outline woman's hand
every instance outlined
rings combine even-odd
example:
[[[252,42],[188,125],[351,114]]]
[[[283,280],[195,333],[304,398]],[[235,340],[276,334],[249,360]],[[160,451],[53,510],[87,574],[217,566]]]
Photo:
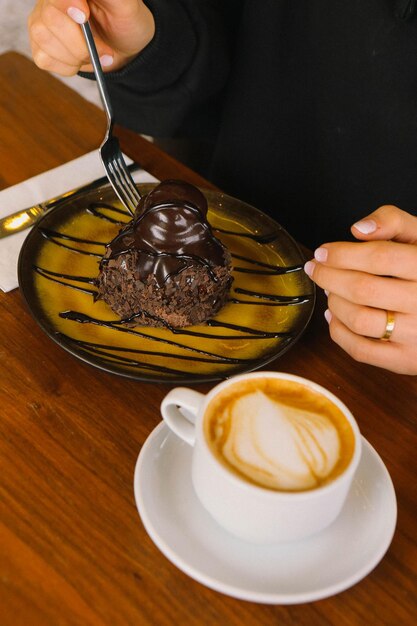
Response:
[[[61,0],[38,0],[28,20],[28,27],[33,59],[40,68],[65,76],[73,75],[80,71],[92,71],[86,44],[79,25],[89,19],[92,27],[96,44],[103,68],[118,69],[134,58],[153,38],[155,30],[154,20],[151,12],[142,1],[138,0]]]
[[[348,242],[326,243],[315,251],[314,259],[306,264],[305,270],[315,283],[328,292],[328,309],[325,314],[332,339],[356,360],[403,374],[417,374],[417,218],[393,206],[383,206],[352,227],[352,234],[363,242]],[[395,324],[388,342],[381,340],[386,331],[388,318],[387,311],[393,312]]]

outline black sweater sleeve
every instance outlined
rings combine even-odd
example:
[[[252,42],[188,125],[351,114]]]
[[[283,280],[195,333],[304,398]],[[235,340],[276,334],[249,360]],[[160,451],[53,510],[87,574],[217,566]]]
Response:
[[[215,134],[221,107],[222,93],[230,70],[230,60],[233,43],[233,26],[232,3],[214,0],[145,0],[154,16],[156,29],[154,38],[135,59],[119,71],[106,74],[107,85],[115,113],[116,121],[139,132],[160,137],[187,136],[211,137]]]

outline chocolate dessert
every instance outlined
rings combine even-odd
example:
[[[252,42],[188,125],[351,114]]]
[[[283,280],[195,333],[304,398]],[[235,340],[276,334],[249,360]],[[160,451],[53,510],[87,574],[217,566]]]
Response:
[[[199,189],[183,181],[168,180],[161,183],[140,200],[134,217],[107,246],[105,254],[100,264],[100,272],[97,280],[98,298],[103,299],[124,322],[130,325],[181,327],[203,323],[217,313],[226,302],[232,281],[230,254],[224,245],[215,237],[207,220],[207,200]]]

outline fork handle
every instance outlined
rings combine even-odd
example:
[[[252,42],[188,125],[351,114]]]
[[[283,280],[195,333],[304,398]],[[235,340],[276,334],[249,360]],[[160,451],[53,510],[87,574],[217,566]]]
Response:
[[[89,22],[88,21],[80,25],[84,35],[90,56],[94,70],[94,73],[96,78],[100,96],[108,121],[110,128],[113,123],[113,112],[109,95],[107,89],[104,76],[93,36]]]

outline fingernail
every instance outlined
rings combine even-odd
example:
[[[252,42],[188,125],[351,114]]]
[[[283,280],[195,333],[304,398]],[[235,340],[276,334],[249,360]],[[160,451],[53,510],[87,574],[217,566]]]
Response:
[[[328,254],[328,250],[325,248],[319,248],[315,250],[314,255],[315,259],[320,262],[324,262],[327,260]]]
[[[324,313],[324,316],[327,322],[328,323],[330,324],[332,318],[332,314],[328,308]]]
[[[103,68],[104,67],[108,67],[112,65],[114,60],[114,58],[110,55],[105,55],[107,54],[100,56],[100,62]]]
[[[311,261],[308,261],[304,266],[304,270],[306,274],[310,277],[311,277],[314,271],[315,265],[315,263]]]
[[[86,16],[84,12],[79,9],[75,7],[69,7],[67,11],[68,16],[74,21],[78,24],[84,24],[86,21]]]
[[[329,291],[328,290],[324,290],[325,295],[328,297],[329,295]]]
[[[369,234],[375,232],[377,228],[377,223],[373,220],[363,220],[358,222],[353,225],[357,230],[363,234]]]

